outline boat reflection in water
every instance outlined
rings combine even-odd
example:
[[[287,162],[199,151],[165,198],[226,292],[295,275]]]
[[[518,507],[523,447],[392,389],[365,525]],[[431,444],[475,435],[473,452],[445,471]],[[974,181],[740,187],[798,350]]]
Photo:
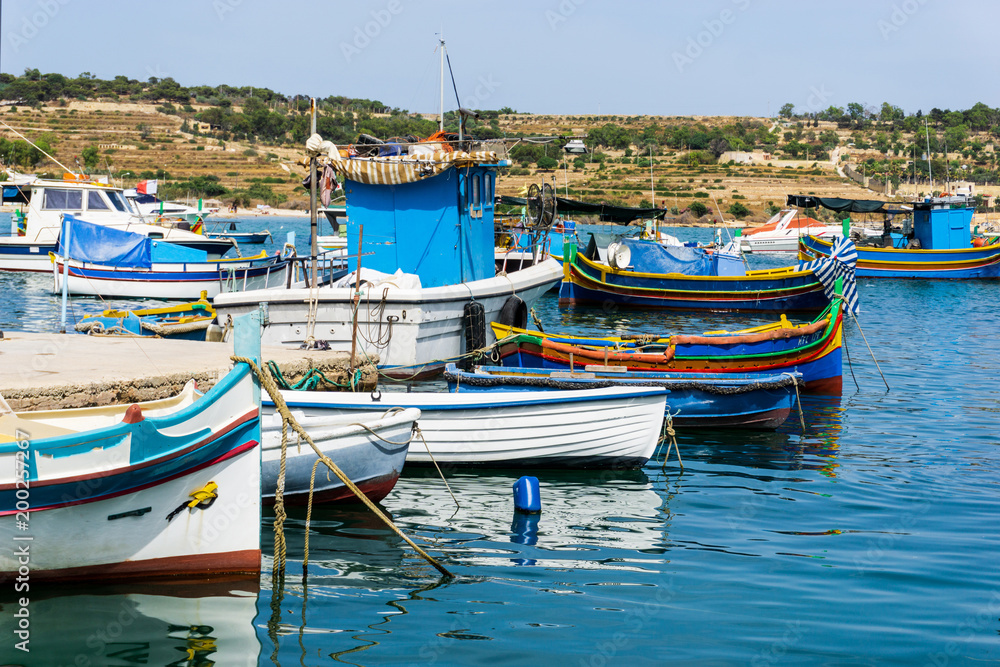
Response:
[[[801,395],[801,403],[806,429],[803,435],[797,406],[777,432],[721,430],[709,431],[703,429],[696,432],[677,428],[677,441],[685,462],[702,461],[714,464],[736,466],[750,469],[791,470],[817,470],[830,477],[836,477],[837,458],[844,414],[841,396],[819,395]]]
[[[257,665],[260,651],[254,628],[257,605],[258,583],[254,580],[204,581],[187,584],[129,584],[118,586],[32,586],[30,593],[30,652],[22,653],[13,649],[13,643],[20,640],[10,639],[2,654],[24,665],[87,665],[92,667],[138,665]],[[14,616],[17,602],[4,598],[0,615],[0,632],[5,638],[15,638],[18,621]]]
[[[443,579],[366,509],[341,506],[331,510],[316,505],[311,520],[307,576],[302,575],[305,508],[290,508],[285,530],[288,547],[286,578],[276,589],[269,571],[263,576],[258,631],[264,653],[280,664],[296,664],[306,656],[322,655],[353,664],[368,663],[358,652],[375,651],[370,660],[385,658],[381,643],[393,630],[393,623],[412,623],[401,618],[417,610],[422,602],[455,594],[448,589],[465,584],[504,585],[525,576],[552,576],[544,572],[588,571],[587,577],[614,579],[616,570],[653,573],[663,565],[670,514],[658,469],[607,471],[530,471],[539,479],[542,514],[514,516],[512,486],[524,471],[446,472],[448,483],[462,506],[458,507],[433,469],[406,470],[384,504],[397,526],[442,561],[459,579]],[[437,636],[449,639],[491,639],[462,630],[447,631]]]

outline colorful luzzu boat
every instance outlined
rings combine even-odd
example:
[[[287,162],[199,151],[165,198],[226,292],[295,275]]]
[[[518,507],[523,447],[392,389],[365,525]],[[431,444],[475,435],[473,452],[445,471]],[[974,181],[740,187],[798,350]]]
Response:
[[[901,232],[893,232],[890,222],[886,224],[885,233],[875,241],[879,247],[857,245],[856,276],[868,278],[984,279],[1000,279],[1000,243],[974,247],[970,227],[974,210],[965,196],[944,196],[913,203],[912,218],[904,221]],[[909,211],[884,208],[884,203],[852,200],[831,200],[817,197],[789,196],[789,203],[800,206],[824,206],[833,210],[848,212],[881,212],[889,216],[903,214],[909,216]],[[833,246],[832,242],[811,235],[800,238],[799,256],[803,261],[829,257]]]
[[[502,366],[529,367],[552,369],[584,369],[586,365],[623,366],[630,371],[730,373],[795,371],[801,373],[806,392],[839,394],[842,388],[842,357],[843,305],[838,298],[811,323],[793,326],[784,316],[777,323],[739,331],[712,332],[697,336],[611,338],[592,338],[528,331],[495,323],[491,324],[499,345]]]
[[[701,248],[669,247],[650,241],[623,239],[621,245],[608,252],[608,263],[600,261],[593,239],[586,250],[580,251],[568,243],[564,254],[564,272],[559,299],[559,305],[601,305],[618,304],[632,308],[757,312],[821,311],[830,303],[824,283],[813,270],[792,266],[775,269],[746,271],[741,258],[707,252]]]

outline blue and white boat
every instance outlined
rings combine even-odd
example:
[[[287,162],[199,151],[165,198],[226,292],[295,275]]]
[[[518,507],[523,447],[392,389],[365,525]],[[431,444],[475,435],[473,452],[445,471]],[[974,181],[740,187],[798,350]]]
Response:
[[[198,299],[203,292],[211,299],[226,291],[264,289],[286,285],[289,278],[289,261],[278,255],[261,254],[253,257],[215,260],[209,260],[205,252],[151,239],[147,236],[92,224],[67,215],[56,253],[52,254],[53,293],[61,293],[65,282],[68,294],[131,298]]]
[[[14,577],[27,563],[15,553],[20,546],[30,565],[31,581],[140,578],[233,574],[257,575],[261,567],[260,534],[261,476],[260,387],[249,365],[239,364],[203,396],[195,393],[193,385],[176,397],[149,403],[38,412],[15,413],[0,402],[0,537],[8,547],[0,550],[0,580]],[[249,328],[237,322],[237,354],[259,360],[258,317]]]
[[[494,366],[478,366],[472,371],[462,371],[450,363],[444,374],[453,392],[514,392],[546,390],[586,389],[617,386],[662,387],[669,390],[666,406],[672,417],[673,424],[682,427],[776,429],[786,420],[795,404],[797,394],[795,386],[802,384],[802,374],[797,372],[720,373],[644,372],[628,371],[622,367],[604,367],[602,371],[592,365],[576,371]]]
[[[265,344],[297,347],[321,340],[333,350],[350,351],[378,360],[381,373],[406,379],[440,373],[447,362],[489,346],[493,340],[486,321],[526,322],[531,304],[562,278],[559,263],[552,258],[514,272],[498,273],[494,263],[494,202],[496,170],[509,162],[490,151],[429,153],[410,156],[342,158],[336,147],[315,135],[310,141],[314,154],[325,156],[344,184],[347,206],[348,276],[344,281],[315,287],[249,291],[219,295],[213,302],[220,319],[266,307],[267,321],[262,336]],[[360,285],[354,286],[360,269]]]

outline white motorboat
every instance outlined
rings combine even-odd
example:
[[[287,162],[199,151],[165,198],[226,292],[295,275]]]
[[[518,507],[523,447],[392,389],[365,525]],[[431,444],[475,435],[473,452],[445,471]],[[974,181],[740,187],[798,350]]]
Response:
[[[52,270],[48,254],[55,252],[63,217],[67,214],[82,218],[91,223],[144,235],[150,238],[205,251],[211,259],[218,259],[235,245],[231,239],[211,239],[186,229],[188,223],[165,225],[153,224],[133,210],[122,194],[123,190],[90,181],[74,180],[54,181],[37,179],[23,186],[26,213],[22,216],[17,213],[12,219],[11,235],[0,237],[0,270],[46,272]]]
[[[798,253],[799,238],[810,235],[829,240],[843,234],[842,225],[829,225],[805,215],[798,209],[789,209],[778,212],[762,226],[744,230],[739,238],[741,247],[744,252],[763,253],[774,253],[779,252]]]

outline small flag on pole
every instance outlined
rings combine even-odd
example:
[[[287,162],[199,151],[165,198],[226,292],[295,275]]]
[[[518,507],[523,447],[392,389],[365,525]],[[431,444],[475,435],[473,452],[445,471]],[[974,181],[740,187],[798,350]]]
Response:
[[[157,193],[157,180],[143,180],[136,184],[136,191],[141,194],[154,195]]]

